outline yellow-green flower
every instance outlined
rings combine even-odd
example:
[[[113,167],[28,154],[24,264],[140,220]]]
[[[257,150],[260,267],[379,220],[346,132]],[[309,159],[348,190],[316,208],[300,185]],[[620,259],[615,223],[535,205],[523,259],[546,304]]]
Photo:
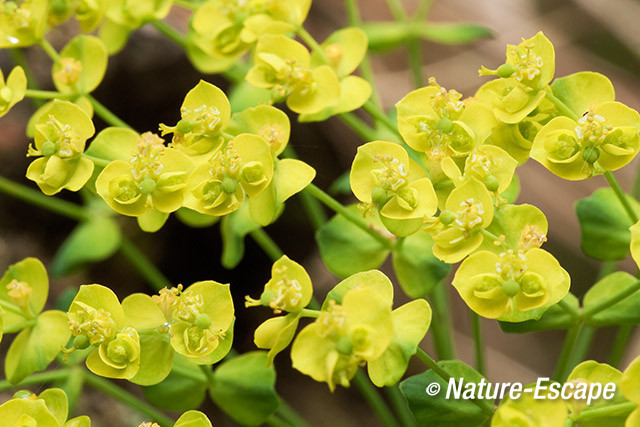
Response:
[[[576,121],[564,116],[554,118],[539,131],[532,146],[531,157],[539,162],[556,175],[569,180],[578,180],[585,179],[604,172],[617,170],[630,162],[640,149],[640,115],[634,110],[618,102],[612,101],[598,105]]]
[[[452,283],[462,298],[473,311],[485,317],[512,322],[519,322],[538,318],[552,305],[563,299],[570,287],[570,277],[553,256],[542,249],[534,248],[527,251],[514,252],[510,249],[498,255],[488,251],[481,251],[471,255],[463,261],[456,274]]]
[[[553,78],[555,71],[555,53],[553,45],[550,41],[542,32],[538,32],[534,37],[524,40],[518,45],[507,45],[506,56],[506,62],[495,70],[490,70],[483,66],[479,72],[479,75],[496,75],[502,78],[513,78],[513,80],[533,89],[539,89],[543,88],[549,84]]]
[[[368,40],[363,30],[355,27],[349,27],[337,31],[330,35],[321,45],[324,50],[325,58],[317,51],[312,52],[311,63],[313,67],[326,65],[325,57],[331,67],[335,70],[340,82],[340,100],[336,105],[328,107],[316,114],[302,114],[299,118],[300,122],[322,121],[334,115],[355,110],[360,107],[370,98],[372,91],[370,84],[361,77],[350,75],[359,65],[367,52]]]
[[[287,106],[293,111],[302,114],[312,114],[317,113],[326,108],[337,104],[340,100],[340,83],[334,70],[328,64],[312,68],[310,55],[307,49],[301,44],[282,35],[264,35],[259,39],[254,56],[254,65],[249,71],[246,77],[247,81],[255,86],[272,90],[272,99],[277,100],[286,99]]]
[[[269,144],[261,137],[249,134],[241,134],[225,144],[208,162],[200,165],[195,169],[189,178],[187,184],[188,189],[185,206],[204,214],[219,216],[225,215],[238,209],[244,199],[245,192],[248,197],[254,197],[258,195],[268,187],[273,177],[273,159]]]
[[[289,141],[291,130],[290,122],[288,116],[282,111],[275,107],[268,105],[260,105],[234,114],[226,130],[230,135],[237,136],[243,133],[248,133],[262,137],[269,145],[274,158],[280,155],[286,147]]]
[[[426,154],[428,160],[437,166],[444,157],[457,157],[466,155],[475,147],[483,143],[490,134],[493,126],[497,123],[490,109],[481,103],[471,103],[467,105],[461,99],[462,95],[454,90],[447,90],[439,85],[434,78],[429,78],[429,85],[411,92],[396,104],[398,115],[398,128],[403,138],[411,148]]]
[[[191,20],[189,28],[187,50],[190,59],[200,71],[211,73],[223,71],[231,67],[241,55],[248,52],[262,34],[286,34],[294,31],[297,26],[301,25],[306,17],[311,4],[311,0],[273,0],[266,2],[262,0],[249,0],[241,2],[233,0],[210,0],[196,10]]]
[[[391,313],[391,301],[383,299],[377,292],[369,288],[351,290],[345,294],[341,304],[330,302],[316,321],[302,330],[295,339],[291,351],[293,367],[317,381],[327,383],[332,392],[337,384],[348,387],[350,379],[354,376],[359,364],[378,359],[388,347],[393,337],[393,323]]]
[[[141,353],[139,336],[136,330],[131,327],[126,327],[116,334],[114,338],[106,342],[102,342],[96,351],[92,352],[88,357],[86,362],[88,369],[97,374],[105,377],[130,379],[134,377],[140,368],[140,361]]]
[[[88,427],[92,424],[87,416],[80,416],[67,421],[68,411],[68,400],[64,391],[57,388],[50,388],[37,395],[27,390],[21,390],[15,393],[13,397],[9,400],[0,405],[0,418],[4,427]]]
[[[511,182],[518,162],[506,152],[497,146],[483,145],[474,149],[465,160],[464,169],[462,173],[452,158],[445,158],[442,162],[442,168],[444,172],[454,183],[456,187],[470,178],[474,178],[483,183],[488,190],[494,193],[499,194],[505,191]]]
[[[107,4],[106,17],[111,21],[121,26],[131,29],[135,29],[141,27],[144,23],[156,20],[163,19],[168,13],[172,4],[172,0],[110,0]]]
[[[298,312],[308,305],[312,298],[313,290],[311,280],[305,269],[301,265],[284,255],[274,263],[272,267],[271,279],[265,285],[264,290],[259,300],[254,300],[248,297],[246,305],[247,307],[251,306],[264,305],[273,309],[276,314],[283,311],[290,312]]]
[[[24,71],[20,65],[12,69],[5,83],[3,72],[0,69],[0,117],[4,116],[14,105],[23,99],[26,91],[27,81]]]
[[[52,195],[64,189],[75,191],[81,189],[91,176],[94,166],[92,161],[82,157],[87,139],[94,135],[95,129],[89,116],[78,106],[67,101],[54,100],[42,113],[35,126],[35,147],[29,147],[28,156],[42,156],[31,163],[27,170],[26,177],[36,182],[44,194]]]
[[[206,161],[212,156],[214,151],[221,146],[224,140],[222,133],[229,122],[231,110],[229,102],[225,94],[218,88],[210,83],[201,80],[194,88],[189,91],[185,97],[180,110],[181,119],[175,126],[159,125],[163,136],[172,132],[173,136],[170,146],[188,155],[196,161]]]
[[[485,185],[472,176],[468,180],[453,190],[447,199],[445,206],[445,210],[441,212],[437,222],[431,227],[430,232],[434,241],[433,254],[440,259],[448,263],[456,263],[478,248],[483,242],[482,230],[487,228],[491,224],[494,214],[493,202],[490,194]]]
[[[620,382],[620,390],[624,396],[630,401],[638,404],[639,406],[634,410],[631,413],[626,420],[625,427],[637,427],[640,423],[640,389],[638,385],[640,382],[640,357],[636,357],[631,363],[624,372]]]
[[[437,200],[433,186],[422,168],[414,161],[410,159],[406,151],[400,145],[390,142],[377,141],[367,143],[358,148],[350,173],[350,182],[353,193],[364,204],[366,209],[377,207],[383,217],[402,220],[411,219],[423,219],[431,217],[437,211]]]
[[[507,398],[503,400],[491,419],[491,427],[538,427],[542,426],[555,427],[563,427],[567,418],[567,405],[560,399],[534,399],[534,390],[528,387],[518,399],[514,400]]]
[[[153,211],[157,211],[167,214],[176,210],[182,206],[188,176],[195,165],[186,155],[174,149],[165,147],[161,138],[151,132],[147,132],[138,139],[136,151],[130,161],[116,160],[108,164],[96,179],[96,188],[98,193],[108,205],[121,214],[139,217]]]
[[[21,1],[3,1],[0,5],[0,48],[8,48],[24,46],[28,46],[37,43],[44,35],[46,29],[47,19],[47,0],[25,0]]]
[[[210,364],[222,358],[231,346],[222,346],[223,341],[230,341],[231,337],[226,336],[232,326],[234,318],[234,308],[228,285],[222,284],[212,281],[203,281],[192,284],[187,290],[183,291],[181,285],[175,290],[169,290],[155,299],[160,307],[168,316],[171,325],[170,330],[171,344],[176,351],[198,364]],[[225,347],[225,352],[221,355],[214,353],[216,349]]]
[[[108,3],[108,0],[79,0],[75,10],[75,18],[79,21],[81,29],[85,33],[93,31],[102,21],[105,15]]]

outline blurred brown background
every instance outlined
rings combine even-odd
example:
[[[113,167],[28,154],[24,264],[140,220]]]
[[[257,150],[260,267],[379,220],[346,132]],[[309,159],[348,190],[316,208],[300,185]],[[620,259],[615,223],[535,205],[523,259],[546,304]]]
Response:
[[[476,76],[480,64],[492,68],[504,62],[506,43],[516,43],[542,29],[556,47],[556,77],[583,70],[598,71],[608,76],[615,86],[618,100],[640,110],[640,33],[636,28],[640,17],[640,2],[635,0],[577,0],[569,1],[537,0],[435,0],[427,20],[434,22],[475,22],[492,28],[495,38],[461,46],[447,46],[423,42],[424,76],[435,76],[440,84],[471,96],[485,80]],[[175,123],[184,94],[201,78],[176,46],[148,26],[136,32],[123,52],[111,58],[105,81],[93,95],[139,131],[156,130],[159,122]],[[242,303],[245,294],[258,296],[270,273],[270,261],[248,238],[246,257],[237,269],[228,272],[220,266],[221,241],[217,226],[202,230],[189,229],[173,218],[155,235],[142,233],[131,218],[120,218],[126,232],[175,284],[207,279],[232,283],[238,319],[235,347],[241,352],[254,350],[251,331],[270,314],[262,309],[245,310]],[[531,160],[518,169],[522,190],[518,203],[531,203],[542,209],[550,222],[549,241],[545,246],[572,275],[572,291],[580,297],[594,281],[600,264],[582,255],[579,228],[573,203],[607,183],[600,177],[578,183],[561,180]],[[26,256],[37,256],[47,264],[75,223],[0,194],[0,271]],[[532,381],[539,376],[551,376],[564,338],[564,332],[545,332],[522,335],[504,334],[494,321],[483,321],[488,355],[488,378],[492,381]],[[339,389],[331,396],[325,384],[319,384],[291,369],[287,351],[277,357],[278,391],[313,425],[376,425],[377,421],[355,390]],[[360,139],[335,118],[324,124],[294,126],[291,143],[300,156],[318,170],[317,184],[324,188],[349,168]],[[296,198],[289,202],[284,216],[266,230],[289,256],[303,264],[310,273],[320,297],[338,281],[323,267],[309,225]],[[23,134],[33,107],[26,99],[0,121],[0,174],[36,188],[23,177],[30,160],[24,157],[29,140]],[[133,292],[152,292],[119,254],[111,259],[67,278],[51,281],[51,302],[66,288],[96,282],[112,287],[121,299]],[[405,50],[399,50],[372,58],[381,98],[388,109],[413,88]],[[94,419],[94,425],[134,425],[143,419],[122,407],[88,392],[80,401],[77,414],[104,414]],[[315,0],[306,27],[319,40],[347,24],[341,0]],[[455,292],[450,292],[454,307],[455,339],[459,358],[473,365],[468,311]],[[50,87],[49,59],[36,47],[26,51],[42,88]],[[604,327],[597,332],[589,357],[604,362],[616,329]],[[364,20],[391,20],[390,14],[383,0],[360,0]],[[51,42],[59,48],[77,31],[72,25],[52,31]],[[638,164],[637,160],[616,174],[624,187],[629,189]],[[168,20],[178,28],[186,28],[187,11],[176,6]],[[207,403],[205,409],[217,426],[233,425],[224,415]],[[640,353],[640,335],[637,330],[621,366]],[[5,75],[12,66],[9,56],[1,52],[0,63]],[[203,78],[226,89],[227,83],[219,77],[207,76]],[[417,6],[417,0],[402,0],[411,14]],[[409,371],[416,373],[425,370],[420,363],[412,363]],[[422,347],[433,353],[429,333]],[[76,194],[63,193],[60,197],[79,202]],[[623,266],[631,272],[636,267],[627,260]],[[398,290],[395,306],[405,298]],[[9,340],[2,340],[2,355],[6,350]],[[98,128],[105,125],[97,119]]]

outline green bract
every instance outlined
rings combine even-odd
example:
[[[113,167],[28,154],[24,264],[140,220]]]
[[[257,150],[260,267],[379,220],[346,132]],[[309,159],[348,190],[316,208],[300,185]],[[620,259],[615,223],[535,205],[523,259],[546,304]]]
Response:
[[[360,107],[370,98],[372,91],[370,84],[361,77],[350,75],[359,65],[367,51],[367,36],[360,28],[350,27],[338,31],[330,35],[321,45],[324,50],[325,58],[316,51],[312,52],[311,63],[313,67],[325,65],[327,60],[330,66],[334,69],[340,81],[340,100],[336,105],[328,107],[316,114],[302,114],[298,120],[302,122],[325,120],[334,115],[354,110]]]
[[[29,147],[28,156],[42,156],[32,162],[27,170],[26,176],[35,182],[45,194],[52,195],[64,189],[77,192],[90,179],[94,166],[92,161],[82,157],[87,139],[91,137],[95,131],[92,121],[85,111],[76,105],[67,101],[56,100],[44,110],[35,125],[35,147]]]
[[[276,314],[283,311],[290,312],[298,312],[309,304],[313,291],[311,280],[305,270],[301,265],[290,259],[286,256],[283,256],[273,264],[271,278],[265,285],[264,290],[259,301],[255,302],[272,308]],[[254,305],[254,300],[248,300],[247,305],[249,306]]]
[[[378,209],[383,222],[394,234],[403,235],[412,234],[422,225],[423,221],[434,215],[437,209],[437,198],[432,184],[419,164],[410,159],[404,148],[397,144],[381,141],[374,141],[359,147],[350,172],[350,182],[353,193],[363,204],[363,209],[367,211],[374,208]],[[397,223],[383,219],[400,220],[406,224],[410,224],[408,231],[393,228]]]
[[[264,35],[259,39],[254,56],[254,65],[247,74],[246,80],[254,86],[272,90],[272,99],[277,100],[286,99],[287,106],[292,110],[300,114],[313,114],[335,105],[340,101],[340,83],[334,70],[328,64],[312,68],[310,54],[303,45],[282,35]]]
[[[234,312],[233,303],[229,289],[229,285],[225,285],[212,281],[203,281],[192,284],[187,290],[182,291],[182,284],[176,288],[160,290],[160,295],[152,297],[160,308],[170,325],[170,334],[171,344],[175,350],[197,364],[212,364],[223,358],[230,350],[233,330]]]
[[[420,152],[424,152],[432,166],[437,170],[441,160],[447,157],[454,157],[465,156],[475,147],[483,143],[490,134],[492,127],[497,123],[490,109],[480,103],[473,103],[467,104],[461,100],[462,95],[454,89],[448,91],[439,85],[433,77],[429,79],[429,86],[412,91],[396,104],[398,115],[398,129],[404,139],[410,147]]]
[[[13,106],[24,98],[27,86],[27,81],[24,70],[18,66],[11,70],[11,71],[5,82],[4,75],[0,69],[0,117],[4,116]]]
[[[492,222],[494,213],[493,202],[486,186],[472,176],[464,183],[452,191],[445,204],[445,210],[440,213],[439,220],[429,229],[434,241],[433,254],[440,259],[448,263],[454,263],[463,259],[481,245],[483,241],[482,230],[488,227]]]
[[[200,70],[208,73],[224,71],[234,65],[238,58],[249,50],[263,34],[284,34],[294,31],[305,19],[311,4],[311,0],[278,0],[266,2],[259,0],[251,0],[240,2],[229,0],[209,0],[194,13],[190,22],[188,36],[187,53],[194,66]]]
[[[243,201],[245,194],[250,198],[257,196],[267,188],[271,182],[274,172],[273,159],[270,147],[266,140],[259,136],[248,134],[241,134],[222,146],[209,161],[198,166],[190,176],[187,182],[187,192],[185,202],[185,206],[201,213],[216,216],[225,215],[238,209]]]
[[[187,185],[187,177],[196,164],[186,155],[172,148],[165,147],[162,139],[153,133],[147,132],[138,139],[136,151],[130,161],[116,160],[108,164],[96,179],[96,188],[98,193],[111,208],[124,215],[139,217],[139,222],[142,228],[147,231],[154,231],[161,227],[170,212],[174,212],[182,206]]]
[[[174,133],[170,146],[188,155],[198,162],[203,162],[209,159],[224,140],[222,133],[229,122],[231,111],[227,97],[219,88],[207,82],[201,80],[194,88],[189,91],[185,97],[180,110],[181,119],[176,125],[171,127],[161,124],[160,128],[163,136],[169,133]]]
[[[4,426],[9,427],[29,427],[33,426],[42,427],[89,427],[91,423],[88,417],[82,416],[71,419],[67,421],[68,411],[68,402],[66,394],[63,390],[56,388],[52,388],[44,391],[37,396],[29,391],[23,390],[16,393],[12,399],[0,405],[0,418]]]
[[[463,262],[457,271],[452,284],[472,310],[485,317],[512,322],[519,322],[532,319],[537,319],[552,305],[564,298],[570,287],[570,277],[551,254],[538,248],[534,248],[516,253],[512,249],[498,255],[488,251],[481,251],[471,255]]]
[[[64,47],[60,53],[60,60],[54,63],[52,70],[53,81],[57,89],[63,93],[72,93],[85,94],[91,92],[99,85],[103,78],[106,71],[108,58],[106,50],[101,40],[92,36],[82,35],[73,39]]]
[[[494,414],[491,420],[491,427],[513,427],[511,426],[526,427],[550,426],[559,427],[564,426],[567,418],[567,408],[565,403],[560,399],[534,399],[534,394],[533,389],[522,393],[518,399],[514,400],[507,398],[502,402]]]
[[[625,424],[625,427],[635,427],[640,424],[640,389],[637,387],[640,380],[640,357],[636,357],[631,363],[624,372],[620,381],[620,392],[630,401],[636,403],[639,405],[628,417]]]
[[[606,102],[597,106],[576,121],[566,117],[558,117],[553,119],[538,132],[532,146],[531,157],[539,162],[556,175],[569,180],[582,180],[603,172],[616,170],[624,166],[632,160],[640,148],[640,115],[634,110],[618,102]]]

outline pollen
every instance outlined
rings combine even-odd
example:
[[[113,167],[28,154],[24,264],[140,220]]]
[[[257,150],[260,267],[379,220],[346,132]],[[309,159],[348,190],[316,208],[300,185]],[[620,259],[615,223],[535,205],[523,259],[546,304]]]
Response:
[[[156,134],[151,132],[145,132],[139,138],[137,144],[137,152],[133,153],[133,156],[130,162],[132,166],[131,173],[135,180],[140,183],[146,178],[157,180],[164,169],[164,165],[161,160],[165,148],[163,139]]]
[[[375,178],[377,185],[387,190],[396,191],[408,184],[408,168],[406,164],[398,159],[388,154],[375,153],[373,161],[375,163],[379,163],[381,167],[371,171]]]
[[[323,337],[327,337],[336,338],[345,335],[346,331],[345,332],[346,315],[341,305],[337,304],[334,300],[330,300],[327,308],[322,311],[317,321],[321,328],[320,335]]]
[[[73,85],[79,80],[81,72],[83,71],[83,67],[82,63],[78,60],[74,58],[70,57],[60,58],[60,63],[61,67],[60,71],[54,73],[54,78],[59,81],[63,84],[67,86]]]
[[[8,295],[12,298],[13,303],[23,311],[25,312],[28,310],[28,306],[33,289],[26,283],[13,279],[6,287],[8,291]]]

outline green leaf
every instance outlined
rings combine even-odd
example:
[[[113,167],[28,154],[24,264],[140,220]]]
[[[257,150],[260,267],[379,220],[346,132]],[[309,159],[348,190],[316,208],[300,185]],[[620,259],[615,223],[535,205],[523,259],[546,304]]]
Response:
[[[63,390],[58,388],[50,388],[39,394],[38,398],[44,400],[46,405],[49,410],[57,419],[60,425],[63,425],[67,419],[68,413],[68,401],[67,396]]]
[[[78,225],[64,242],[57,252],[51,265],[51,276],[56,278],[65,276],[79,269],[87,263],[103,261],[113,255],[119,248],[121,241],[121,234],[120,227],[114,219],[109,217],[94,217],[89,220]]]
[[[425,232],[418,232],[411,236],[407,237],[399,248],[393,251],[393,267],[399,282],[402,288],[407,295],[412,298],[420,298],[425,296],[430,293],[434,286],[447,276],[451,270],[451,265],[439,260],[433,255],[432,250],[433,242],[429,234]]]
[[[316,232],[316,238],[322,258],[327,268],[339,277],[346,277],[359,272],[377,268],[385,261],[390,251],[380,242],[339,214],[337,214]],[[369,224],[381,230],[382,226],[377,216],[364,218]],[[347,208],[355,213],[360,213],[356,205],[352,205]]]
[[[267,352],[250,352],[236,357],[222,364],[215,370],[214,375],[215,380],[210,392],[212,400],[232,418],[239,423],[245,425],[258,425],[264,422],[281,404],[275,390],[276,373],[274,367],[266,367],[267,359]]]
[[[482,38],[489,38],[493,37],[493,32],[488,28],[480,25],[469,23],[439,24],[430,23],[426,24],[421,23],[413,27],[413,33],[417,36],[422,38],[428,40],[442,44],[466,44]]]
[[[555,79],[551,87],[553,94],[558,98],[574,112],[580,116],[587,111],[591,105],[615,100],[615,93],[614,88],[610,80],[605,76],[595,72],[583,71],[559,78]]]
[[[631,239],[629,228],[633,224],[613,191],[608,188],[602,188],[595,191],[592,195],[577,202],[575,207],[581,229],[581,246],[584,253],[593,258],[604,261],[615,261],[624,259],[629,253]],[[640,204],[628,195],[628,200],[636,214],[640,216]]]
[[[624,324],[635,325],[640,323],[640,291],[637,291],[616,304],[597,313],[584,321],[589,325],[597,327],[611,325],[619,325]],[[631,275],[625,272],[616,272],[606,276],[591,287],[584,297],[583,304],[584,309],[594,306],[628,288],[636,283],[638,279]]]
[[[16,384],[32,373],[44,370],[67,343],[71,335],[66,313],[59,311],[52,310],[43,312],[38,316],[36,325],[21,332],[14,340],[8,350],[5,361],[5,375],[12,384]]]
[[[407,38],[410,36],[410,28],[401,23],[395,22],[366,22],[361,27],[365,32],[368,38],[368,46],[371,51],[386,51],[394,49],[406,42]]]
[[[207,384],[207,378],[198,366],[190,362],[183,356],[176,354],[170,374],[160,383],[152,386],[142,387],[143,393],[146,399],[155,406],[172,411],[181,412],[200,407],[206,396]]]
[[[563,330],[575,325],[576,319],[557,304],[555,304],[545,311],[541,318],[537,320],[532,320],[521,322],[507,322],[499,321],[499,326],[504,332],[511,333],[524,333],[544,330],[559,329]],[[562,300],[577,311],[579,307],[579,301],[573,294],[569,293]]]
[[[455,427],[480,426],[490,417],[470,400],[461,398],[456,400],[452,395],[447,400],[446,395],[448,384],[441,377],[431,370],[421,373],[400,382],[400,389],[407,400],[411,411],[419,425],[433,427]],[[466,387],[474,387],[466,384],[477,384],[483,378],[481,374],[459,360],[437,362],[445,371],[455,379],[456,387],[459,383],[459,379],[463,378],[463,393]],[[440,385],[440,392],[434,396],[427,395],[426,388],[434,382]],[[486,399],[489,404],[494,403]]]
[[[130,129],[115,127],[108,127],[99,132],[85,152],[87,154],[93,157],[110,161],[117,160],[122,160],[129,161],[132,152],[137,151],[137,142],[139,137],[138,133]]]
[[[225,216],[221,222],[221,232],[223,247],[221,262],[224,267],[228,269],[233,269],[239,264],[243,257],[244,253],[244,237],[251,232],[260,228],[259,224],[251,217],[248,204],[246,202],[237,210]]]

